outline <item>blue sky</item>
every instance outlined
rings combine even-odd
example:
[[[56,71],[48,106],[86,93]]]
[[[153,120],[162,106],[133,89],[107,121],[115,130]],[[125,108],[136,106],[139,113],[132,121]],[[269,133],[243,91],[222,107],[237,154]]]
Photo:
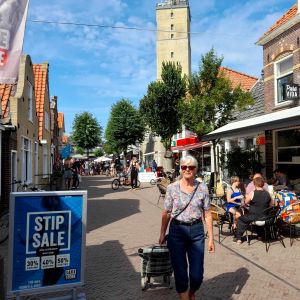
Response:
[[[66,132],[70,134],[75,114],[85,111],[92,112],[104,129],[109,117],[111,106],[123,97],[129,99],[138,107],[139,100],[146,94],[148,84],[156,79],[156,36],[154,31],[143,31],[35,23],[30,20],[41,20],[145,28],[156,29],[155,12],[155,5],[161,0],[88,0],[54,0],[50,1],[30,0],[23,51],[31,56],[33,63],[50,62],[50,96],[58,95],[58,107],[65,115]],[[191,35],[192,64],[192,72],[197,70],[201,56],[214,47],[217,53],[224,56],[223,65],[251,75],[259,76],[262,68],[262,48],[254,44],[266,30],[296,2],[296,0],[190,0],[191,19],[191,32],[197,33]]]

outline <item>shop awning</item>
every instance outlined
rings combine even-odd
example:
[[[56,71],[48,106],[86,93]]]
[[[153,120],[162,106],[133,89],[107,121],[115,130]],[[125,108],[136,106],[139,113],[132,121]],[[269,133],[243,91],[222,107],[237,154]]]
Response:
[[[267,130],[278,129],[287,127],[300,125],[300,106],[293,108],[282,110],[276,112],[263,115],[256,117],[230,123],[224,126],[217,129],[206,135],[201,137],[201,140],[206,141],[211,141],[216,139],[238,137],[242,137],[247,135],[256,134],[259,132]]]
[[[195,149],[207,146],[211,145],[210,144],[209,142],[197,142],[199,143],[190,144],[182,146],[177,146],[171,147],[172,152],[173,151],[175,150],[182,151]]]

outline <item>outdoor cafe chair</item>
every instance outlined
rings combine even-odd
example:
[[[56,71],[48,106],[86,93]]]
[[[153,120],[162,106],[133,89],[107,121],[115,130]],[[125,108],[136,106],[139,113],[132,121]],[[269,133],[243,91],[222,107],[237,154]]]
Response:
[[[219,245],[221,242],[221,236],[223,232],[223,227],[224,225],[228,225],[228,226],[230,233],[232,233],[233,217],[233,215],[225,210],[223,207],[211,202],[211,210],[213,221],[216,221],[218,228],[218,239]]]
[[[285,249],[285,245],[282,237],[279,231],[279,227],[277,225],[278,213],[279,215],[280,207],[278,206],[273,206],[266,209],[265,210],[263,215],[264,216],[254,221],[250,223],[248,228],[249,228],[251,233],[253,233],[254,229],[255,226],[262,227],[264,230],[264,240],[265,244],[266,252],[268,252],[270,245],[270,239],[275,240],[279,239],[280,242],[283,246]],[[247,241],[248,241],[248,245],[250,245],[251,239],[249,235],[247,229],[246,233]]]

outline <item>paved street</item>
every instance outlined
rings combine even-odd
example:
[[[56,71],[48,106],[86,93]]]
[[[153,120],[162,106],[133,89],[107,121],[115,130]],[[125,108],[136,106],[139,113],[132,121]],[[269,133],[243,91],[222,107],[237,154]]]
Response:
[[[86,262],[86,293],[89,300],[105,300],[120,299],[125,300],[146,299],[157,300],[162,299],[166,300],[177,299],[175,290],[159,287],[142,292],[140,286],[140,259],[137,253],[138,248],[152,245],[157,241],[159,232],[162,203],[158,206],[156,204],[158,196],[157,188],[148,184],[142,184],[141,189],[132,191],[127,188],[121,188],[117,191],[113,191],[110,186],[111,179],[103,176],[84,177],[82,185],[88,189],[88,212]],[[239,245],[232,243],[231,237],[224,236],[220,246],[216,241],[216,254],[206,254],[205,261],[205,276],[203,285],[197,295],[197,299],[205,300],[216,299],[300,299],[300,241],[295,241],[291,248],[289,244],[289,239],[285,238],[286,249],[278,242],[273,242],[268,253],[265,252],[265,244],[254,239],[249,247],[246,243]],[[7,243],[0,247],[1,253],[6,251]],[[215,228],[215,237],[217,240],[217,228]]]

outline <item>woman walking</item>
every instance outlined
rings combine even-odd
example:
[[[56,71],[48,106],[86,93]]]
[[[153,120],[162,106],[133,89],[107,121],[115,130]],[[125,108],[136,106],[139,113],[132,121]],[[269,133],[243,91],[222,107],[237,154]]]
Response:
[[[203,225],[203,219],[205,220],[208,237],[208,252],[214,252],[215,248],[213,237],[213,230],[212,217],[210,209],[210,204],[207,186],[203,183],[199,183],[195,178],[197,171],[197,160],[192,156],[186,156],[180,160],[181,175],[181,179],[169,185],[167,189],[165,200],[164,209],[162,213],[162,222],[159,243],[164,245],[166,230],[171,219],[167,241],[167,245],[169,249],[174,273],[176,289],[181,300],[195,300],[195,294],[202,284],[204,268],[203,266],[204,260],[204,247],[205,235]]]

